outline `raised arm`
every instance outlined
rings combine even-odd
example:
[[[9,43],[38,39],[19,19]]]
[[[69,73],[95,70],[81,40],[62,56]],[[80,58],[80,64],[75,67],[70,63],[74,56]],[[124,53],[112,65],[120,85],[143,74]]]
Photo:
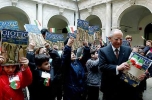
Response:
[[[23,66],[22,65],[21,70],[18,74],[21,82],[21,86],[22,88],[27,86],[31,84],[32,82],[32,74],[29,67],[28,66],[28,61],[29,63],[28,59],[23,57],[23,58],[20,59],[21,66],[22,64]]]

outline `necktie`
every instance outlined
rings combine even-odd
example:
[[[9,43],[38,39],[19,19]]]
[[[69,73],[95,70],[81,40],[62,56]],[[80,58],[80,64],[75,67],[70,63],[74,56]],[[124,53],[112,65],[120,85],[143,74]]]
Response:
[[[117,60],[119,55],[118,53],[119,51],[116,47],[115,52]]]

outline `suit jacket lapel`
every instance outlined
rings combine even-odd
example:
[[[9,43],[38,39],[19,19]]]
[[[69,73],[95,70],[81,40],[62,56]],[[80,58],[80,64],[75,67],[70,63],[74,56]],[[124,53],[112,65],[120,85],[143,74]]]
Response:
[[[125,51],[122,47],[121,45],[120,48],[118,60],[118,64],[122,63],[123,58],[125,54]]]
[[[110,46],[108,48],[108,52],[111,59],[113,59],[116,64],[118,63],[118,59],[117,59],[115,54],[113,50],[111,45],[107,45]]]

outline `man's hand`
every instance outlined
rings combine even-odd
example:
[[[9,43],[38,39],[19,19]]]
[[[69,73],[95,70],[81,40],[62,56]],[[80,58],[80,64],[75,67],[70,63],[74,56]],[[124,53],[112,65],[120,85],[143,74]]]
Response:
[[[117,66],[117,70],[120,71],[125,70],[129,70],[130,68],[129,64],[126,62],[122,63],[121,65]]]
[[[145,79],[146,75],[147,74],[143,74],[141,75],[137,78],[141,81]]]
[[[23,65],[24,68],[22,69],[26,69],[28,66],[29,60],[27,58],[23,57],[22,56],[19,60],[20,64]]]
[[[50,44],[49,43],[45,43],[45,48],[49,49],[50,48]]]
[[[0,64],[4,63],[4,59],[5,60],[3,56],[1,54],[0,57]]]

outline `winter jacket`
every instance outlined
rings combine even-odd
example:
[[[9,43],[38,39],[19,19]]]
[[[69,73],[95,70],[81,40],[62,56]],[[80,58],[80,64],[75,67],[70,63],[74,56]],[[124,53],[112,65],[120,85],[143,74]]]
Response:
[[[56,75],[61,66],[61,58],[57,50],[51,49],[50,47],[49,52],[49,54],[52,59],[52,64],[51,64],[54,68],[54,74]]]
[[[150,49],[150,47],[149,46],[145,46],[143,50],[145,55],[147,55],[147,54]]]
[[[5,74],[2,74],[0,77],[0,100],[24,100],[24,95],[22,91],[22,88],[24,88],[32,82],[32,74],[29,67],[26,69],[26,70],[18,72],[18,73],[15,74],[18,75],[20,82],[20,87],[19,89],[15,89],[15,90],[10,87],[9,76]]]
[[[63,52],[62,59],[62,66],[64,70],[63,69],[64,75],[64,100],[80,100],[81,96],[81,93],[85,92],[84,91],[85,79],[85,75],[84,66],[83,66],[81,61],[85,61],[83,60],[76,59],[75,61],[71,61],[71,47],[70,47],[66,45]],[[88,50],[90,50],[89,48]],[[82,58],[84,58],[83,56]]]
[[[50,84],[48,81],[49,85],[50,86],[47,86],[43,83],[45,83],[45,78],[41,77],[42,76],[42,72],[49,74],[50,73],[48,70],[48,72],[40,70],[41,69],[38,69],[34,71],[34,73],[32,85],[32,91],[33,91],[31,95],[32,95],[32,100],[50,100],[51,96],[50,95],[51,89]]]
[[[90,86],[99,87],[101,82],[100,83],[101,74],[98,69],[99,63],[99,59],[93,60],[95,59],[89,59],[86,64],[87,70],[88,70],[87,79],[87,85]]]

